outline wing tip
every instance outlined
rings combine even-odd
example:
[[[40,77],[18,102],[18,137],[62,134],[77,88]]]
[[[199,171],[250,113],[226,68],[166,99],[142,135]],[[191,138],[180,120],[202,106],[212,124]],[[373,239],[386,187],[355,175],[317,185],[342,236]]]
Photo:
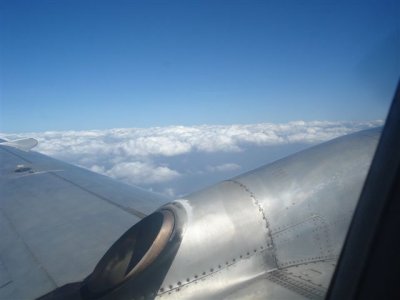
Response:
[[[32,138],[22,138],[24,139],[19,139],[11,141],[4,141],[3,138],[0,142],[0,145],[8,146],[16,148],[24,151],[28,151],[32,149],[38,145],[38,141],[36,139]]]

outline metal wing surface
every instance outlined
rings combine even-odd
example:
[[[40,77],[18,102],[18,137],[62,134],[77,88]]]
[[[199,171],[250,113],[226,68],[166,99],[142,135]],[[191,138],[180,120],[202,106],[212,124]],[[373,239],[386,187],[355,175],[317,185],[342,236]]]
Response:
[[[329,284],[358,198],[380,136],[381,128],[374,128],[338,138],[297,153],[270,164],[173,201],[74,166],[47,157],[28,150],[36,142],[28,139],[0,143],[0,299],[30,299],[39,297],[43,300],[96,299],[289,299],[323,299]]]
[[[30,299],[39,297],[65,284],[83,279],[92,272],[96,264],[110,246],[128,229],[168,200],[162,196],[115,181],[109,178],[51,158],[33,151],[24,151],[9,143],[2,143],[0,149],[0,299]]]

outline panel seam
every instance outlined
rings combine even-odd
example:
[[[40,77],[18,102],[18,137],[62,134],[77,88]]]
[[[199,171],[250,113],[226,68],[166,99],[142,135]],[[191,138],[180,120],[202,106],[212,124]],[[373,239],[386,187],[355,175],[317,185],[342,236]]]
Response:
[[[130,214],[134,215],[139,218],[142,219],[146,217],[147,215],[135,209],[121,205],[105,197],[86,188],[58,174],[53,172],[54,171],[49,171],[49,174],[53,175],[53,176],[58,178],[90,194],[112,205],[117,207]]]
[[[262,205],[258,200],[253,192],[246,185],[239,181],[234,179],[231,179],[226,181],[231,182],[237,185],[242,188],[245,192],[249,194],[250,198],[252,199],[254,203],[257,207],[262,216],[262,218],[265,224],[265,227],[267,231],[267,236],[269,239],[271,244],[266,246],[270,246],[269,248],[272,250],[273,258],[275,262],[276,267],[278,267],[278,264],[276,252],[276,248],[272,234],[272,232],[269,221]]]
[[[23,160],[28,163],[32,164],[33,163],[29,160],[20,155],[15,153],[9,149],[5,148],[7,147],[2,146],[1,148],[0,146],[0,149],[4,150],[4,151],[9,153]]]

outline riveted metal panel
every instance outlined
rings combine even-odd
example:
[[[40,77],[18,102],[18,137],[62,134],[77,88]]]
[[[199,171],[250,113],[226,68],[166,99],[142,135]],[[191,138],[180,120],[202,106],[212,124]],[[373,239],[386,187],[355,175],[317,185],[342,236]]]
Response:
[[[187,221],[185,225],[181,246],[161,288],[163,294],[180,289],[182,285],[189,286],[197,284],[203,280],[212,280],[210,276],[221,273],[228,274],[223,283],[228,286],[238,279],[230,276],[228,270],[232,270],[237,264],[254,265],[253,259],[256,254],[262,251],[261,259],[264,270],[275,268],[275,262],[271,254],[271,240],[269,235],[267,223],[252,193],[237,183],[228,181],[219,184],[202,192],[196,193],[184,199],[176,201],[186,209]],[[248,272],[246,276],[253,276]]]
[[[186,208],[188,218],[180,248],[157,296],[165,298],[178,298],[219,299],[232,295],[245,277],[249,280],[243,286],[257,283],[260,276],[272,286],[279,286],[289,293],[271,294],[272,299],[279,299],[279,295],[295,295],[313,299],[323,299],[345,236],[348,225],[379,138],[380,130],[375,129],[340,138],[310,149],[215,186],[177,201]]]

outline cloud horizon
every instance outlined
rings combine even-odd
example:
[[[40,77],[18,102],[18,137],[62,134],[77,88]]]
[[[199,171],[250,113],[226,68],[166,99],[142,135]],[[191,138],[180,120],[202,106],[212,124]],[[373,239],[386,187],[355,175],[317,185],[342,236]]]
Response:
[[[38,139],[39,144],[34,150],[42,153],[134,185],[139,185],[145,188],[173,197],[180,196],[218,181],[225,179],[313,145],[343,135],[365,129],[384,125],[381,119],[371,121],[296,121],[284,123],[236,124],[228,125],[173,126],[142,128],[123,128],[100,130],[62,131],[50,131],[19,134],[3,134],[7,138],[12,139],[27,136]]]

